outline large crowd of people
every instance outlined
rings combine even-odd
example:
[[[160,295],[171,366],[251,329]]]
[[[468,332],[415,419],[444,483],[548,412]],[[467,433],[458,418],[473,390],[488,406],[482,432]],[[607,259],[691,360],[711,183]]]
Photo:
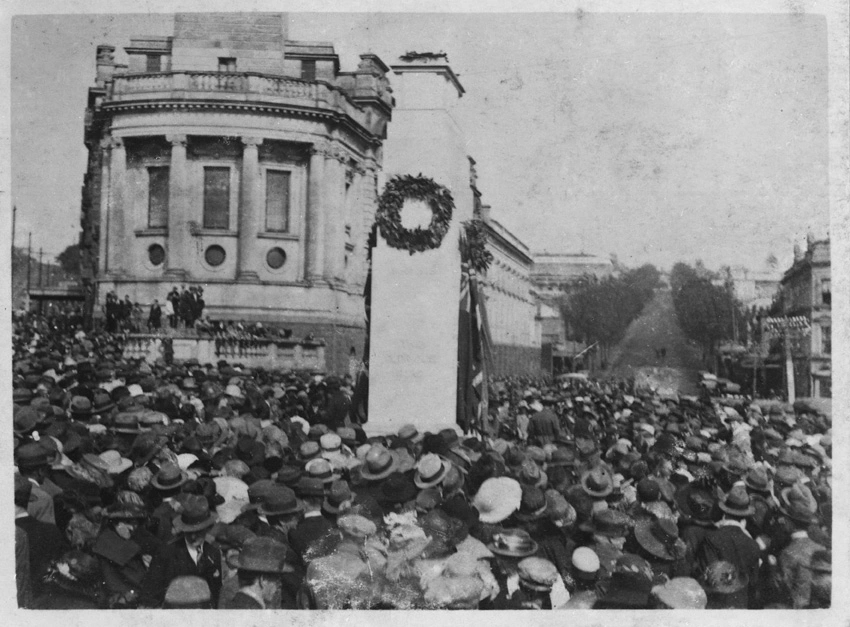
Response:
[[[477,432],[462,434],[455,428],[423,433],[411,423],[390,434],[375,435],[352,407],[350,377],[252,369],[231,363],[151,363],[123,358],[120,334],[71,330],[64,333],[29,319],[13,326],[14,478],[16,568],[19,606],[42,609],[154,608],[289,609],[536,609],[825,608],[831,598],[831,418],[805,407],[738,399],[732,403],[635,389],[629,381],[503,379],[490,382],[490,410]]]

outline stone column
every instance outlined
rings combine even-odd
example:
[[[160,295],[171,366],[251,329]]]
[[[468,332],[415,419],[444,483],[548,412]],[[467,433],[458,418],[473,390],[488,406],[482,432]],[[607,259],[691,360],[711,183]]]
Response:
[[[107,271],[113,274],[123,274],[125,269],[127,233],[125,231],[125,193],[124,189],[126,176],[126,151],[123,142],[120,138],[113,138],[111,143],[110,172],[109,180],[110,188],[107,251]]]
[[[184,280],[187,276],[186,266],[188,261],[187,256],[189,248],[188,243],[188,223],[190,209],[189,203],[187,163],[186,151],[187,137],[183,135],[171,135],[166,138],[172,145],[169,172],[168,234],[165,276],[178,280]]]
[[[309,168],[309,192],[306,232],[306,261],[305,276],[308,281],[314,282],[323,280],[324,263],[324,247],[325,209],[323,195],[323,181],[325,174],[325,154],[327,147],[323,142],[312,145]]]
[[[110,211],[110,158],[111,140],[105,137],[100,144],[102,153],[101,160],[100,208],[99,215],[100,221],[98,235],[98,273],[102,278],[111,268],[108,258]]]
[[[256,236],[262,229],[263,213],[259,205],[260,199],[259,189],[260,175],[258,157],[258,146],[264,140],[254,137],[242,137],[243,148],[239,212],[238,217],[238,237],[237,280],[243,281],[258,282],[259,278],[255,266],[253,253],[257,243]]]
[[[345,234],[344,230],[345,176],[346,169],[344,153],[336,145],[325,161],[324,197],[325,217],[325,240],[324,273],[325,278],[330,281],[342,276],[342,267],[344,259],[344,244]]]

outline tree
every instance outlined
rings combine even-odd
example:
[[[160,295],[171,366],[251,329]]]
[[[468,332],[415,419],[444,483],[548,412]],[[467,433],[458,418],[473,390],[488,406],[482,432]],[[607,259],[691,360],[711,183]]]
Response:
[[[81,258],[80,253],[80,249],[78,244],[74,244],[69,246],[56,257],[56,260],[59,264],[64,272],[71,275],[80,275],[80,262]]]

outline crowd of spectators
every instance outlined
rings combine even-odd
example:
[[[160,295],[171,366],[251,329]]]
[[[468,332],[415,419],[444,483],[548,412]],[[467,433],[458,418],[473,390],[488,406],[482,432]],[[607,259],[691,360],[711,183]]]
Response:
[[[734,404],[634,389],[630,381],[493,380],[490,391],[492,411],[476,432],[463,434],[453,427],[423,433],[411,423],[390,434],[374,434],[356,407],[355,383],[348,377],[251,369],[225,362],[172,364],[124,359],[119,334],[60,332],[31,320],[13,327],[13,410],[16,565],[19,606],[34,608],[412,609],[419,608],[482,609],[815,608],[831,605],[831,418],[804,407],[741,399]]]

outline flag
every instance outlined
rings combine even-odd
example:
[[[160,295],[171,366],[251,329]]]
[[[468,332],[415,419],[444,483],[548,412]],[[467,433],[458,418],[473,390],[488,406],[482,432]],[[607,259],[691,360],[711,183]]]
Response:
[[[483,432],[484,428],[488,386],[487,381],[487,361],[489,357],[489,336],[484,304],[475,274],[465,262],[462,266],[459,307],[457,401],[457,422],[464,432],[476,431]]]

